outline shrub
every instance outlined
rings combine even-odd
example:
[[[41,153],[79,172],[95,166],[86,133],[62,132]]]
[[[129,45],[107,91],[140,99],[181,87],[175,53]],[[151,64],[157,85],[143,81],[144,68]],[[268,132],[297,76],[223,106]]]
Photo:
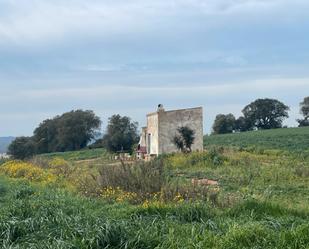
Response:
[[[218,189],[212,188],[208,186],[196,186],[194,187],[190,184],[181,184],[172,177],[170,178],[168,174],[168,169],[163,169],[163,162],[161,159],[157,159],[150,162],[139,162],[132,164],[128,164],[122,163],[118,165],[104,165],[100,170],[98,181],[100,190],[94,188],[85,188],[84,191],[88,191],[91,189],[99,196],[112,200],[122,201],[123,200],[136,203],[140,203],[146,200],[148,201],[173,202],[180,203],[184,201],[195,201],[200,200],[209,201],[215,205],[217,204],[218,193]],[[91,182],[89,178],[88,185]]]
[[[223,155],[224,150],[223,149],[222,147],[216,148],[215,147],[213,148],[209,151],[209,157],[210,161],[213,165],[218,166],[222,164],[223,164],[223,163],[226,159]]]
[[[119,187],[115,188],[109,187],[101,190],[100,191],[100,197],[102,197],[110,201],[122,202],[126,201],[132,203],[138,203],[139,201],[137,198],[137,194],[133,192],[128,192],[121,190]]]
[[[63,158],[55,157],[49,163],[49,169],[54,175],[68,177],[71,173],[72,171],[69,163],[65,160]]]
[[[46,158],[42,156],[35,156],[29,160],[27,161],[30,163],[39,167],[43,169],[47,169],[49,168],[50,160],[49,160]]]
[[[143,195],[159,192],[164,182],[163,168],[163,164],[162,160],[154,160],[150,162],[139,162],[132,164],[128,164],[121,162],[121,165],[103,165],[99,172],[98,182],[102,188],[109,188],[107,187],[117,188],[118,187],[127,192],[134,192]]]
[[[42,169],[30,163],[23,162],[19,161],[9,161],[1,166],[0,169],[0,173],[2,173],[10,177],[15,178],[23,178],[32,181],[51,183],[55,181],[55,177]]]

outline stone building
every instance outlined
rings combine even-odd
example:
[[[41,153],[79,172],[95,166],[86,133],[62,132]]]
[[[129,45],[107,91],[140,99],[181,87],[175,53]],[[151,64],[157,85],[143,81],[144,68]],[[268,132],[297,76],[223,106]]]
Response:
[[[141,136],[137,151],[138,153],[138,157],[141,158],[160,155],[160,154],[176,152],[178,151],[177,147],[173,144],[173,139],[177,133],[177,128],[186,126],[193,130],[195,135],[195,139],[192,147],[192,151],[203,151],[203,108],[201,107],[177,110],[165,111],[162,105],[158,105],[157,111],[152,113],[147,114],[147,127],[142,128]]]

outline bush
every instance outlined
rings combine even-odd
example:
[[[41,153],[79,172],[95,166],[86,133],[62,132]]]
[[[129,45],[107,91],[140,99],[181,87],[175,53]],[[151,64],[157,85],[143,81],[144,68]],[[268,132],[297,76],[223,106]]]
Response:
[[[92,188],[86,187],[85,189],[96,191],[98,195],[110,200],[122,201],[125,200],[134,203],[140,203],[144,201],[146,206],[150,203],[158,201],[163,203],[168,202],[180,203],[185,201],[189,202],[200,201],[208,201],[214,205],[218,205],[219,188],[207,186],[192,186],[191,182],[178,182],[178,178],[174,179],[174,175],[170,174],[168,168],[164,167],[162,159],[157,159],[150,162],[140,162],[133,164],[128,164],[122,163],[118,165],[105,165],[100,169],[100,173],[98,178],[99,188],[91,187]],[[91,181],[86,182],[89,185]]]
[[[118,187],[125,191],[130,192],[134,192],[143,195],[152,194],[160,191],[162,187],[164,182],[163,167],[163,160],[154,160],[150,162],[139,162],[132,164],[126,164],[122,162],[120,165],[105,165],[100,169],[98,181],[100,186],[103,188],[107,188],[109,187],[116,188]]]
[[[32,181],[43,182],[50,183],[55,181],[55,177],[51,174],[48,173],[39,167],[36,166],[30,163],[23,162],[19,161],[9,161],[1,166],[0,169],[0,173],[1,173],[13,178],[23,178]]]
[[[223,163],[226,159],[223,155],[223,149],[221,148],[213,148],[209,151],[209,155],[210,161],[213,165],[218,166],[222,164],[223,164]]]
[[[52,173],[53,174],[58,176],[69,177],[72,171],[72,170],[69,163],[65,160],[63,158],[55,157],[57,158],[53,158],[49,163],[49,169]]]
[[[36,146],[32,138],[30,137],[18,137],[14,140],[12,141],[8,148],[8,154],[12,156],[15,159],[19,159],[21,160],[32,157],[35,153],[35,148]]]

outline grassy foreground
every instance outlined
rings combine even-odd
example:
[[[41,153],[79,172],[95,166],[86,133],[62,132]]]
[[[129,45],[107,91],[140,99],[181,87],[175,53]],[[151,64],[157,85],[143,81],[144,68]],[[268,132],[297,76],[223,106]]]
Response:
[[[309,151],[309,127],[305,127],[301,128],[288,128],[268,130],[258,131],[254,131],[231,134],[205,136],[204,140],[204,144],[206,147],[215,145],[220,146],[252,147],[263,149],[277,149],[291,151]]]
[[[264,201],[260,201],[252,199],[243,200],[230,208],[216,208],[206,203],[197,203],[193,204],[185,203],[172,204],[132,205],[125,203],[108,203],[103,200],[84,198],[62,190],[48,187],[36,186],[20,180],[9,180],[1,176],[0,181],[0,242],[1,248],[61,248],[65,249],[76,248],[181,248],[308,248],[309,242],[309,213],[305,211],[298,211]]]
[[[309,155],[303,148],[299,154],[287,147],[282,150],[270,149],[261,143],[259,149],[241,148],[219,148],[197,153],[167,155],[149,163],[133,163],[123,164],[113,161],[111,156],[102,149],[50,154],[36,157],[28,161],[14,161],[0,162],[0,249],[39,249],[43,248],[58,249],[138,248],[142,249],[153,248],[211,248],[220,249],[247,248],[276,249],[282,248],[299,249],[309,249]],[[213,186],[195,184],[197,179],[210,179],[219,183]],[[297,130],[296,133],[305,131]]]

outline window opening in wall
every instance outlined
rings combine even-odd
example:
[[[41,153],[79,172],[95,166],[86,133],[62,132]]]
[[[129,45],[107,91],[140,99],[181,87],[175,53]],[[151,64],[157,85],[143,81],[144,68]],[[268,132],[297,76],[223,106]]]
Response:
[[[147,145],[147,154],[151,154],[151,134],[148,134]]]

